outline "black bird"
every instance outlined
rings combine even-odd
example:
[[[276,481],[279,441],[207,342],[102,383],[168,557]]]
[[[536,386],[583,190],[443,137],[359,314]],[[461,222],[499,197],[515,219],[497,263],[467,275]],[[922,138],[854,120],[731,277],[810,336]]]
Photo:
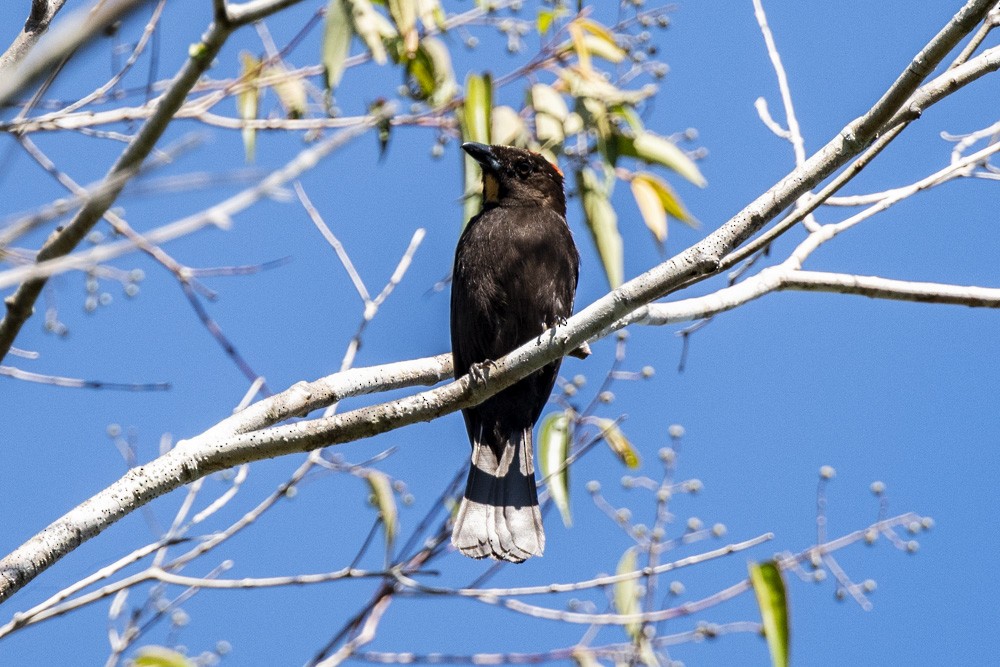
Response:
[[[509,146],[466,143],[461,147],[481,165],[483,174],[483,209],[469,221],[457,244],[451,295],[451,334],[455,378],[465,375],[474,364],[498,359],[571,316],[578,278],[579,256],[566,221],[566,206],[561,171],[539,154]],[[518,562],[543,553],[545,541],[534,476],[532,430],[552,390],[560,363],[556,360],[478,405],[462,410],[472,447],[471,465],[465,494],[455,519],[451,542],[466,556]]]

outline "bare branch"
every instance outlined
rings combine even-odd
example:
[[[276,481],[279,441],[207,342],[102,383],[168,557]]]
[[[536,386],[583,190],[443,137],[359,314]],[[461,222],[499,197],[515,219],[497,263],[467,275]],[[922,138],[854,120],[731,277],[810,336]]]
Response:
[[[11,54],[13,61],[0,67],[0,106],[8,103],[37,77],[65,58],[108,26],[151,0],[105,0],[92,7],[75,11],[50,30],[43,40],[19,55]],[[52,0],[52,4],[64,4],[56,0]]]
[[[810,189],[872,144],[886,123],[895,117],[923,80],[995,4],[992,0],[971,0],[916,57],[868,113],[851,122],[837,137],[707,238],[600,299],[569,320],[490,365],[488,382],[475,381],[467,376],[436,389],[335,416],[268,428],[261,431],[214,439],[204,436],[179,443],[174,449],[146,465],[131,469],[126,475],[60,519],[0,561],[0,600],[4,600],[56,561],[122,517],[160,495],[217,470],[245,462],[347,442],[446,414],[478,403],[548,363],[573,350],[649,302],[671,292],[696,277],[717,271],[722,259]],[[744,590],[738,586],[719,595],[736,595]]]
[[[21,32],[0,58],[0,77],[6,76],[9,71],[20,63],[28,54],[44,33],[48,30],[50,22],[65,4],[66,0],[32,0],[30,13]]]

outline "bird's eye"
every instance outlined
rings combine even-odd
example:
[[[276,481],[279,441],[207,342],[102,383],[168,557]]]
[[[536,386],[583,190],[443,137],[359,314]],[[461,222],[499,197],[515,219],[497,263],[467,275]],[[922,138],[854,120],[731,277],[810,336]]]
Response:
[[[531,174],[533,170],[533,166],[531,162],[527,160],[518,160],[515,165],[515,169],[517,173],[520,177],[526,177]]]

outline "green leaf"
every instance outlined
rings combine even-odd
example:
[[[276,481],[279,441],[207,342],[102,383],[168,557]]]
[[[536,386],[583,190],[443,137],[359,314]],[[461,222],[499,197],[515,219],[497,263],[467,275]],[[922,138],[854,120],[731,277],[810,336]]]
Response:
[[[789,625],[788,604],[785,583],[780,569],[774,560],[760,563],[749,563],[748,567],[751,581],[761,613],[764,630],[774,667],[787,667],[789,660]]]
[[[572,520],[569,502],[569,473],[568,460],[572,438],[571,427],[573,422],[565,411],[547,415],[539,430],[539,453],[542,475],[546,482],[552,499],[558,508],[566,527],[572,527]]]
[[[147,645],[139,649],[131,662],[136,667],[195,667],[195,663],[186,656],[172,649],[163,646],[153,645]]]
[[[586,222],[594,240],[610,286],[616,289],[623,281],[624,267],[623,244],[617,223],[617,216],[609,200],[607,192],[592,169],[588,167],[577,172],[577,185],[582,201]]]
[[[578,667],[600,667],[601,663],[598,662],[592,651],[584,646],[579,645],[574,647],[571,654],[574,664]]]
[[[533,85],[530,90],[532,107],[535,111],[535,132],[538,140],[541,144],[549,146],[562,143],[565,137],[564,123],[569,115],[569,110],[562,95],[549,85],[539,83]]]
[[[635,176],[630,183],[633,196],[639,209],[644,222],[653,235],[658,244],[662,247],[667,237],[667,220],[666,213],[655,188],[648,180]]]
[[[656,175],[649,172],[637,172],[633,178],[645,180],[654,188],[666,213],[691,227],[696,229],[700,223],[686,210],[679,198],[667,182]]]
[[[667,214],[694,228],[698,227],[698,221],[690,215],[668,183],[655,174],[648,172],[637,172],[631,176],[631,186],[634,197],[647,226],[654,235],[658,243],[662,245],[665,241],[667,236]]]
[[[419,43],[419,38],[416,27],[417,13],[417,8],[415,0],[388,0],[387,4],[390,15],[399,33],[402,37],[405,50],[408,55],[412,56],[416,53]]]
[[[417,12],[424,27],[428,31],[436,29],[442,31],[446,29],[446,15],[440,4],[440,0],[416,0]]]
[[[470,72],[467,77],[465,85],[465,98],[460,118],[463,141],[470,141],[487,144],[491,144],[492,106],[492,80],[490,74],[480,75]],[[479,165],[469,156],[463,153],[464,202],[462,223],[463,227],[481,209],[481,171]]]
[[[439,39],[432,37],[426,37],[420,43],[414,55],[408,58],[400,53],[396,59],[405,64],[412,94],[419,99],[425,100],[433,108],[439,107],[452,99],[458,91],[448,48]],[[395,45],[399,48],[403,44],[396,39]]]
[[[640,464],[640,459],[635,449],[614,420],[603,418],[597,418],[596,422],[602,433],[602,436],[611,449],[628,468],[638,468]]]
[[[242,120],[247,121],[256,120],[258,111],[259,95],[258,82],[261,72],[261,61],[247,52],[242,52],[240,56],[241,62],[241,71],[240,78],[247,87],[237,95],[236,102],[239,115]],[[245,150],[245,158],[248,163],[253,163],[255,155],[256,131],[253,127],[245,126],[241,132]]]
[[[551,26],[552,23],[555,16],[553,10],[547,9],[539,9],[538,11],[536,23],[536,28],[539,35],[545,35]]]
[[[343,74],[346,60],[348,56],[352,31],[346,0],[330,0],[327,7],[322,45],[321,58],[325,70],[327,90],[333,90],[339,83]]]
[[[467,77],[465,85],[465,100],[463,108],[463,140],[487,144],[491,143],[490,131],[491,127],[492,95],[492,80],[490,74],[480,75],[470,72]]]
[[[391,23],[381,14],[375,10],[370,0],[348,0],[351,10],[351,22],[354,31],[365,43],[373,59],[377,64],[382,65],[387,62],[387,54],[385,42],[398,38],[398,33]]]
[[[613,106],[612,110],[615,115],[625,121],[634,134],[641,134],[644,130],[643,122],[633,106],[626,104],[622,104]]]
[[[509,106],[502,105],[496,107],[492,110],[491,133],[492,140],[498,144],[523,146],[527,145],[527,132],[524,121],[515,109]]]
[[[571,40],[557,48],[557,54],[561,55],[574,50],[580,60],[581,68],[585,70],[590,70],[589,59],[591,55],[596,56],[615,64],[622,62],[627,56],[626,52],[617,44],[611,32],[603,25],[589,18],[580,18],[573,21],[569,26]]]
[[[699,187],[705,187],[707,183],[697,166],[686,154],[671,141],[648,131],[644,131],[632,137],[623,134],[619,135],[618,149],[621,154],[639,159],[649,164],[660,164],[674,171],[690,182]]]
[[[368,472],[366,477],[373,495],[375,505],[379,511],[387,544],[391,545],[396,535],[398,527],[398,514],[394,496],[389,479],[385,474],[378,471],[373,470]]]
[[[641,610],[639,597],[640,593],[637,578],[628,578],[614,584],[614,603],[617,613],[621,615],[639,614]],[[637,560],[635,548],[630,548],[625,551],[620,560],[616,569],[616,575],[628,574],[637,570]],[[641,622],[635,621],[625,625],[626,631],[633,640],[637,639],[641,632]]]
[[[649,638],[643,637],[639,639],[639,658],[642,663],[648,667],[659,667],[660,664]]]
[[[293,119],[301,118],[307,114],[307,97],[305,85],[303,79],[298,76],[293,76],[281,62],[276,62],[263,68],[262,77],[277,80],[269,84],[274,89],[287,116]]]
[[[600,74],[592,71],[588,72],[578,67],[565,67],[559,70],[559,76],[567,91],[574,97],[583,97],[598,100],[606,105],[628,104],[635,105],[656,93],[657,87],[653,84],[649,84],[638,90],[623,90],[606,81]]]

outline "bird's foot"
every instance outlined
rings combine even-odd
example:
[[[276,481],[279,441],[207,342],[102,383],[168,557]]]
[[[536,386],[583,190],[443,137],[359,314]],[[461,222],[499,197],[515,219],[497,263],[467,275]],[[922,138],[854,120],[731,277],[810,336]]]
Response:
[[[468,372],[473,385],[480,385],[484,384],[488,381],[490,372],[496,368],[496,363],[492,360],[487,359],[482,362],[478,362],[471,365]]]

